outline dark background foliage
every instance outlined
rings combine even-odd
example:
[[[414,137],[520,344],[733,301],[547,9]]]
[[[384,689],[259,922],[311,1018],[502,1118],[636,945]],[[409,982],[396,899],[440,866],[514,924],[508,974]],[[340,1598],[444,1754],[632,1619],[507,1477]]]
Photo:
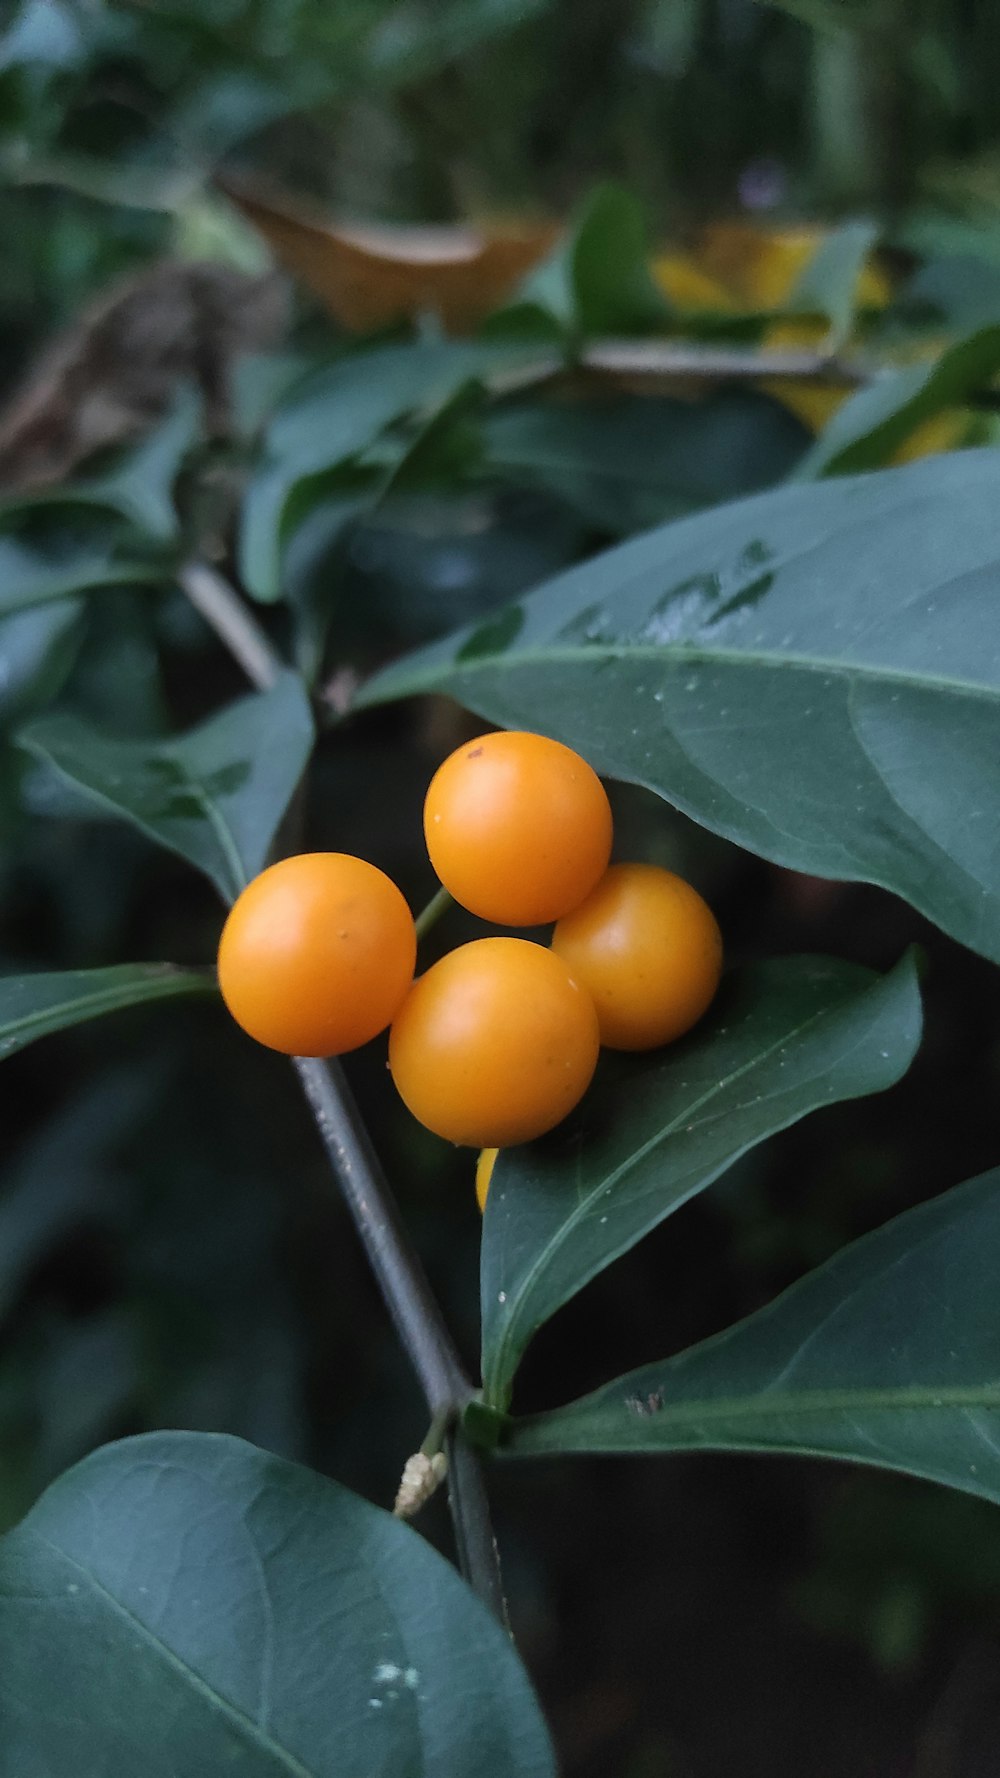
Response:
[[[204,179],[217,166],[274,178],[356,217],[447,222],[471,214],[565,215],[597,177],[621,177],[642,197],[656,237],[680,239],[711,218],[877,215],[894,252],[961,253],[974,232],[983,265],[1000,261],[1000,173],[996,119],[1000,25],[987,1],[677,0],[609,6],[598,1],[148,0],[144,5],[26,0],[0,36],[0,378],[12,394],[34,352],[111,282],[167,254],[263,267],[265,250]],[[104,1438],[167,1426],[231,1431],[311,1464],[384,1504],[424,1430],[419,1401],[322,1160],[290,1070],[243,1039],[213,1004],[155,1006],[61,1034],[4,1065],[0,1199],[0,1521],[13,1523],[53,1475]],[[911,1481],[816,1463],[703,1457],[496,1465],[493,1486],[518,1638],[550,1716],[568,1778],[772,1778],[988,1778],[1000,1730],[1000,1521],[989,1506]],[[866,1228],[993,1163],[1000,1050],[995,973],[883,892],[801,878],[740,853],[642,792],[617,792],[619,852],[673,863],[700,885],[719,915],[731,960],[817,950],[887,969],[912,939],[926,949],[927,1036],[915,1067],[891,1094],[827,1110],[771,1142],[584,1291],[536,1341],[518,1383],[518,1409],[549,1406],[730,1323]],[[659,514],[605,509],[514,469],[503,484],[464,471],[433,476],[350,532],[291,559],[307,601],[335,570],[339,592],[328,669],[362,669],[503,599]],[[61,969],[156,957],[201,963],[213,955],[221,916],[209,886],[129,830],[96,819],[7,743],[0,752],[0,965]],[[84,631],[70,611],[6,636],[0,714],[8,726],[53,694],[113,732],[151,735],[191,724],[243,690],[235,669],[177,593],[101,592]],[[321,746],[302,820],[307,845],[355,850],[391,871],[416,906],[433,888],[420,847],[420,798],[436,762],[476,723],[441,700],[357,715]],[[390,1096],[378,1044],[349,1064],[414,1237],[470,1362],[476,1350],[478,1239],[471,1161],[416,1130]],[[676,509],[781,479],[808,441],[795,420],[763,394],[718,393],[703,482]],[[290,336],[268,323],[250,343],[329,354],[336,334],[311,300],[297,296]],[[224,503],[241,449],[217,443],[208,484]],[[96,372],[116,392],[122,373],[112,350]]]

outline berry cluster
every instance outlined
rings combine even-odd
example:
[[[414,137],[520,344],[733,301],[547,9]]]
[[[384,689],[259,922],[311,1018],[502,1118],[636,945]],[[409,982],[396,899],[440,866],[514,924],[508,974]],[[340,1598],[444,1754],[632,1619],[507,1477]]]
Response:
[[[479,939],[450,951],[415,981],[416,935],[410,908],[390,878],[364,860],[341,853],[303,854],[274,864],[249,884],[230,911],[219,946],[218,969],[222,997],[242,1029],[268,1046],[292,1055],[329,1056],[355,1049],[389,1027],[389,1067],[402,1100],[423,1125],[452,1142],[489,1150],[530,1140],[556,1126],[576,1106],[592,1079],[601,1045],[620,1050],[648,1050],[679,1037],[703,1015],[719,984],[722,950],[717,922],[697,892],[677,876],[652,864],[611,864],[612,816],[606,793],[592,768],[570,748],[540,735],[500,730],[460,747],[439,768],[426,794],[424,828],[430,860],[443,886],[461,906],[494,925],[525,927],[555,923],[550,946],[504,935]]]

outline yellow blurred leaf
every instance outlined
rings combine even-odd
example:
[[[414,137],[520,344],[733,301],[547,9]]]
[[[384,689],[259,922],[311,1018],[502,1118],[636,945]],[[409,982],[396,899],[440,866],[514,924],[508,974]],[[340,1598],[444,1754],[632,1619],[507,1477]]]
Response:
[[[814,433],[820,432],[852,392],[849,388],[816,381],[776,378],[762,381],[760,387],[794,414]],[[790,317],[773,323],[765,330],[762,340],[765,349],[820,348],[828,331],[826,323],[818,318],[804,317]]]
[[[963,441],[969,425],[969,416],[963,409],[951,408],[934,415],[919,425],[893,454],[890,460],[892,464],[899,465],[927,456],[938,454],[959,447]]]
[[[803,270],[820,247],[828,231],[819,226],[809,225],[766,231],[741,222],[712,224],[703,233],[694,259],[706,274],[727,288],[741,307],[759,310],[779,310],[788,300]],[[888,302],[892,289],[878,266],[868,262],[863,269],[858,283],[857,300],[861,306],[882,307]]]
[[[226,182],[222,190],[259,231],[280,263],[324,304],[340,325],[351,331],[369,331],[424,313],[435,313],[449,332],[462,332],[474,327],[501,303],[551,248],[558,232],[551,224],[530,223],[477,227],[440,227],[340,226],[294,199]]]
[[[731,313],[739,307],[732,294],[718,281],[700,268],[691,255],[672,252],[655,257],[652,266],[654,278],[670,302],[678,311]]]

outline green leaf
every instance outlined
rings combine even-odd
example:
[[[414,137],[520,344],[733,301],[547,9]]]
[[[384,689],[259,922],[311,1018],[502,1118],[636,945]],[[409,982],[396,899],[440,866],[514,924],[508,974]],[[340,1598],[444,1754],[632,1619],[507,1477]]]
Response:
[[[102,512],[123,520],[157,544],[174,542],[179,532],[179,519],[173,496],[174,485],[185,457],[199,436],[202,406],[196,391],[182,387],[165,419],[100,475],[10,495],[0,503],[0,522],[6,527],[37,514]],[[87,573],[91,560],[101,566],[102,556],[78,544],[77,551]],[[134,570],[146,578],[163,577],[162,565],[158,572],[147,564]],[[71,565],[73,556],[64,550],[65,560]],[[109,561],[117,566],[116,558],[109,555]]]
[[[608,181],[594,190],[578,228],[572,254],[572,274],[579,322],[585,334],[637,333],[664,328],[672,313],[650,270],[648,242],[642,208],[637,198],[624,188]]]
[[[25,0],[19,8],[15,8],[15,22],[0,35],[0,70],[34,63],[61,69],[72,68],[85,60],[87,46],[83,28],[70,7],[57,0]]]
[[[894,232],[892,244],[919,258],[947,257],[977,259],[1000,269],[1000,231],[997,227],[993,210],[991,206],[971,216],[956,215],[946,210],[923,209],[914,211]]]
[[[919,267],[887,313],[875,339],[879,345],[884,337],[891,341],[895,332],[910,330],[938,333],[944,328],[951,334],[970,333],[1000,321],[1000,265],[966,255],[962,257],[939,258]]]
[[[57,715],[32,724],[18,737],[20,743],[108,812],[123,816],[152,838],[188,860],[208,876],[226,900],[232,900],[265,863],[269,847],[310,754],[314,736],[311,712],[301,679],[287,672],[270,691],[246,697],[184,736],[152,742],[108,739],[74,716]]]
[[[347,570],[347,548],[358,521],[372,509],[376,494],[370,483],[351,488],[345,477],[344,491],[317,504],[292,536],[284,559],[283,594],[292,616],[292,653],[295,665],[309,687],[316,685],[322,673],[329,630],[344,599]]]
[[[862,269],[877,240],[878,229],[867,221],[851,221],[825,236],[802,271],[791,294],[788,306],[792,313],[819,314],[828,318],[830,325],[829,349],[836,349],[850,333],[856,310],[857,290]]]
[[[1000,452],[984,450],[945,455],[877,475],[784,488],[653,531],[561,575],[477,629],[467,629],[398,661],[363,686],[357,702],[367,705],[417,692],[446,691],[484,717],[514,728],[542,729],[580,750],[604,774],[648,785],[708,827],[781,864],[820,876],[877,883],[902,895],[958,939],[1000,962],[1000,779],[996,769],[1000,687],[1000,542],[994,517],[1000,497]]]
[[[537,352],[530,347],[434,341],[357,352],[309,378],[277,413],[265,437],[264,462],[248,487],[243,506],[238,549],[241,578],[252,594],[261,601],[274,602],[281,596],[283,551],[291,531],[327,493],[337,493],[337,475],[355,461],[392,422],[411,412],[432,411],[444,404],[472,378],[505,366],[515,366]]]
[[[162,565],[118,560],[111,551],[97,552],[91,547],[58,555],[50,555],[19,537],[0,534],[0,616],[118,585],[157,585],[168,577]]]
[[[547,487],[568,501],[590,521],[614,531],[634,531],[784,479],[800,457],[804,435],[798,424],[780,405],[753,391],[730,389],[698,402],[631,396],[573,402],[524,403],[489,414],[484,427],[487,465],[518,484]]]
[[[71,1778],[142,1772],[153,1778],[238,1771],[242,1778],[424,1778],[470,1778],[555,1778],[552,1754],[536,1701],[509,1639],[450,1566],[414,1530],[327,1479],[226,1436],[163,1432],[101,1448],[50,1487],[19,1526],[0,1542],[0,1670],[3,1674],[5,1763],[8,1771]]]
[[[73,666],[82,639],[84,606],[79,599],[67,599],[42,606],[25,608],[0,618],[0,725],[6,726],[27,716],[35,706],[45,703],[58,692]]]
[[[861,390],[837,410],[799,466],[796,477],[806,480],[821,475],[852,473],[883,466],[921,424],[987,386],[1000,369],[1000,325],[985,327],[946,349],[933,363],[914,365],[882,377]]]
[[[124,965],[87,970],[27,975],[0,979],[0,1060],[51,1033],[113,1011],[156,1000],[216,993],[215,982],[209,974],[180,969],[168,963]]]
[[[421,492],[438,485],[455,483],[479,453],[475,422],[484,406],[485,390],[479,379],[471,378],[461,384],[424,418],[411,436],[397,449],[377,491],[378,501],[413,491]]]
[[[524,281],[514,307],[535,306],[549,313],[569,334],[640,334],[666,327],[673,314],[651,273],[644,218],[639,202],[628,190],[610,181],[599,185],[589,196],[567,240]]]
[[[994,1170],[904,1214],[846,1249],[745,1321],[663,1363],[644,1366],[576,1403],[508,1426],[509,1449],[524,1455],[572,1451],[744,1450],[824,1456],[904,1471],[1000,1502],[1000,1381],[997,1362],[996,1255],[1000,1241],[1000,1170]]]
[[[74,494],[82,502],[108,506],[157,542],[171,542],[179,533],[179,519],[173,496],[174,486],[185,457],[198,438],[201,420],[201,402],[195,389],[181,389],[168,415],[106,474],[77,484]]]
[[[854,965],[813,958],[776,960],[751,967],[724,983],[712,1015],[687,1040],[628,1065],[617,1082],[588,1096],[577,1116],[544,1142],[501,1153],[495,1168],[484,1219],[481,1276],[484,1398],[488,1406],[506,1408],[519,1360],[537,1329],[596,1275],[756,1144],[821,1106],[884,1089],[901,1077],[916,1050],[920,1033],[920,1002],[912,959],[908,957],[884,980]]]

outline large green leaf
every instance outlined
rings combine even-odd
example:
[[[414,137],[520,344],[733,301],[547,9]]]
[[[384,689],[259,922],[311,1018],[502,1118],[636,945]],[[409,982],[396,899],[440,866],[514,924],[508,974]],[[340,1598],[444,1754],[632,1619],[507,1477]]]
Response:
[[[33,723],[19,735],[20,743],[106,811],[123,816],[148,835],[196,865],[215,883],[224,899],[231,900],[264,865],[270,844],[308,759],[314,738],[311,710],[300,678],[285,672],[271,690],[242,699],[188,734],[167,740],[127,741],[107,738],[74,716],[58,715]]]
[[[589,1094],[579,1115],[544,1142],[502,1153],[495,1168],[484,1219],[481,1271],[484,1398],[489,1406],[505,1408],[520,1358],[536,1330],[588,1281],[759,1142],[823,1105],[886,1088],[905,1072],[920,1038],[920,1002],[911,958],[882,980],[856,966],[815,958],[795,958],[754,965],[725,982],[712,1016],[686,1040],[632,1064],[605,1091]]]
[[[248,487],[242,508],[239,554],[242,581],[260,601],[275,601],[281,594],[283,550],[290,534],[325,495],[338,492],[338,478],[393,421],[408,413],[432,411],[448,401],[471,379],[495,369],[514,367],[532,356],[531,348],[441,341],[389,346],[354,353],[302,383],[281,408],[266,433],[263,464]]]
[[[600,772],[650,786],[707,826],[779,863],[817,875],[876,883],[898,892],[960,940],[1000,961],[1000,777],[996,763],[1000,710],[1000,542],[1000,452],[962,452],[865,477],[784,488],[660,528],[561,575],[487,623],[403,658],[361,688],[363,705],[430,690],[446,691],[482,715],[507,726],[543,729],[579,749]]]
[[[509,1444],[513,1452],[739,1450],[821,1455],[906,1471],[1000,1502],[1000,1382],[996,1256],[1000,1248],[1000,1170],[994,1170],[906,1213],[873,1234],[849,1246],[766,1307],[725,1332],[662,1363],[648,1365],[561,1409],[512,1423]]]
[[[118,1778],[135,1773],[160,1778],[239,1771],[241,1778],[469,1778],[554,1778],[552,1752],[529,1684],[507,1636],[446,1562],[409,1527],[324,1478],[226,1436],[168,1433],[131,1439],[98,1451],[52,1485],[18,1528],[0,1542],[0,1694],[4,1705],[0,1767],[11,1778]]]
[[[49,1034],[112,1011],[156,1000],[216,992],[212,976],[162,963],[146,963],[85,970],[27,975],[0,979],[0,1059]]]

